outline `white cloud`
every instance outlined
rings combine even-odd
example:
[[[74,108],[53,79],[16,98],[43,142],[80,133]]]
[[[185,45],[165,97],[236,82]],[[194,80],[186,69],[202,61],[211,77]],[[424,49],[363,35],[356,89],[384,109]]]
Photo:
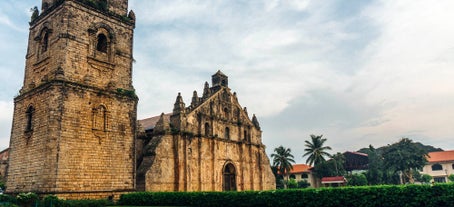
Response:
[[[454,28],[450,26],[448,19],[454,18],[454,14],[450,12],[454,7],[454,1],[439,1],[435,2],[423,1],[385,1],[368,9],[369,18],[373,19],[380,28],[380,35],[367,49],[363,57],[366,62],[352,83],[353,91],[370,105],[375,105],[383,108],[381,117],[375,120],[387,120],[376,125],[355,129],[355,134],[374,134],[376,139],[381,139],[388,143],[397,137],[407,136],[418,139],[424,143],[437,145],[446,149],[452,149],[454,145],[452,138],[454,131],[449,125],[454,115],[454,84],[451,80],[454,76],[453,61],[448,60],[454,58],[453,48],[454,44]]]
[[[13,115],[13,105],[12,101],[8,102],[9,101],[0,101],[0,149],[4,149],[8,147],[9,145],[9,141],[11,129],[11,122]]]

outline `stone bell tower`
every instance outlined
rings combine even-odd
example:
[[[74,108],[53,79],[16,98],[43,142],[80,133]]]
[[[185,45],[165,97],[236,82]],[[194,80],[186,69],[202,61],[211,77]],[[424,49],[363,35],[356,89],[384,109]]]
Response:
[[[91,198],[108,198],[135,189],[135,143],[137,98],[132,84],[133,32],[135,25],[135,16],[132,11],[128,13],[128,0],[42,0],[41,11],[35,10],[30,21],[30,29],[23,86],[18,96],[14,100],[15,105],[10,144],[10,157],[7,175],[7,193],[32,192],[40,194],[53,194],[59,197],[72,199]]]

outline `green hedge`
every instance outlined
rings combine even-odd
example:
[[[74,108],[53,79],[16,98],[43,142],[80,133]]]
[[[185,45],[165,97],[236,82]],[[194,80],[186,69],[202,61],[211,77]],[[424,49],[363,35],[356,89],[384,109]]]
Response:
[[[442,206],[447,207],[454,206],[454,184],[440,184],[435,186],[425,185],[415,185],[371,186],[332,188],[266,191],[226,192],[142,192],[126,194],[120,196],[119,205],[152,206],[152,205],[175,206],[223,207],[233,206],[234,207],[271,206],[300,207],[322,207],[339,206],[378,207],[382,206],[393,207],[408,207],[413,206],[438,207]]]
[[[32,202],[29,203],[28,206],[35,207],[103,207],[111,205],[113,205],[113,202],[106,200],[65,200],[59,199],[55,196],[46,196],[44,199],[40,200],[36,200]],[[23,206],[23,201],[21,204],[21,201],[15,197],[8,195],[0,195],[0,207],[5,206],[13,206],[12,204]]]

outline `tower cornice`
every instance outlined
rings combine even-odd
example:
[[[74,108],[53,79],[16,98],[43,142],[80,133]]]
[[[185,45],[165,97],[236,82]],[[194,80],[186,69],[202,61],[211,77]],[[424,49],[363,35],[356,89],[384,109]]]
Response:
[[[16,102],[20,100],[36,93],[38,93],[52,86],[68,86],[76,88],[83,88],[83,89],[95,92],[98,94],[103,94],[112,96],[116,96],[131,99],[136,101],[140,100],[139,99],[133,90],[129,90],[118,88],[118,89],[114,91],[112,90],[108,90],[88,85],[69,81],[65,80],[60,80],[56,79],[47,82],[38,86],[37,87],[22,93],[14,98],[14,102]]]
[[[37,25],[44,19],[52,13],[53,13],[58,10],[61,9],[63,4],[67,4],[70,2],[75,3],[85,8],[96,12],[97,13],[105,15],[106,17],[113,18],[119,21],[129,25],[135,27],[135,14],[131,15],[127,15],[123,16],[105,9],[98,8],[87,3],[85,3],[90,1],[67,0],[59,0],[55,2],[55,4],[45,10],[34,19],[31,20],[29,24],[30,24],[31,28],[32,28]]]

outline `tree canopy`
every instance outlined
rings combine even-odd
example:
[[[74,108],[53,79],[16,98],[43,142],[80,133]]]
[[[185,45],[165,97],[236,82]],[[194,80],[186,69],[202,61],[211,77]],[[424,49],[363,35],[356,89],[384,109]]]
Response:
[[[338,153],[334,155],[329,160],[321,163],[317,165],[315,165],[314,170],[313,170],[316,176],[320,178],[327,177],[338,176],[342,176],[346,174],[346,172],[344,166],[345,162],[345,158],[343,154],[342,153]]]
[[[295,157],[291,154],[291,150],[290,148],[285,148],[282,145],[274,149],[274,153],[270,155],[273,159],[273,167],[275,167],[281,176],[285,177],[293,168],[292,163],[296,162],[292,159]],[[286,186],[284,183],[284,188],[286,188]]]
[[[324,146],[324,142],[325,143],[327,139],[321,137],[324,135],[315,136],[317,135],[310,135],[311,140],[310,141],[306,140],[305,143],[305,152],[306,152],[303,156],[303,157],[308,156],[307,160],[306,161],[307,164],[316,166],[326,161],[325,157],[330,157],[331,155],[326,151],[331,149],[332,148],[328,146]]]
[[[398,142],[393,144],[386,147],[383,154],[384,162],[384,167],[388,169],[393,172],[396,172],[402,175],[403,182],[414,183],[413,170],[418,170],[422,169],[427,162],[427,152],[421,148],[414,144],[412,140],[407,138],[403,138]]]

